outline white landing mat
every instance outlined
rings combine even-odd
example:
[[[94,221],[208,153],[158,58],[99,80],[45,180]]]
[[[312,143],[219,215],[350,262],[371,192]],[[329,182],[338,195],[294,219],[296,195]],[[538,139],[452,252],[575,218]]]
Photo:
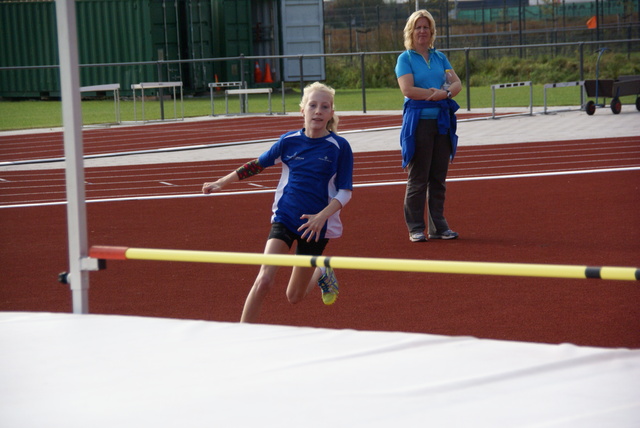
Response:
[[[552,345],[418,334],[322,329],[121,316],[0,312],[0,424],[3,428],[200,427],[523,427],[636,428],[640,426],[640,350],[580,347],[569,344]]]

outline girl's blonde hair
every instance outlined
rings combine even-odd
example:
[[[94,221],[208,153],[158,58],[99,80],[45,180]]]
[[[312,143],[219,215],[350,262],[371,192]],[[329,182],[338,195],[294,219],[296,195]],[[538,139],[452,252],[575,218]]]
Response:
[[[315,82],[308,85],[304,88],[303,95],[300,104],[300,108],[304,109],[308,101],[310,94],[315,91],[323,92],[329,94],[331,97],[331,101],[332,107],[335,111],[334,99],[335,95],[335,90],[331,87],[319,82]],[[326,129],[331,132],[337,133],[339,117],[334,113],[333,117],[327,122]]]
[[[413,37],[413,32],[414,32],[417,20],[421,18],[426,18],[429,22],[429,26],[432,33],[430,41],[430,48],[433,48],[436,38],[437,33],[435,20],[431,14],[426,10],[422,9],[415,12],[411,14],[407,20],[403,33],[404,37],[404,45],[407,50],[414,50]]]

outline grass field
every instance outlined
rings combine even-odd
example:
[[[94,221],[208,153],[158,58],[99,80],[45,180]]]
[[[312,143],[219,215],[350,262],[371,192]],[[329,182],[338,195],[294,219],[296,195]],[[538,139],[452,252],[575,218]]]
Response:
[[[23,129],[62,127],[61,101],[27,101],[0,101],[0,131]],[[182,106],[179,99],[174,109],[174,101],[167,98],[164,102],[165,119],[174,118],[174,113],[180,119],[184,109],[184,117],[199,117],[212,115],[210,96],[202,97],[186,97]],[[82,102],[83,123],[87,125],[94,124],[105,124],[115,122],[116,116],[113,98],[101,100],[86,100]],[[403,101],[399,89],[393,88],[367,89],[365,97],[367,112],[382,110],[401,110]],[[529,107],[529,86],[515,88],[495,89],[495,107]],[[581,106],[580,87],[556,88],[547,91],[547,106]],[[362,91],[357,89],[338,90],[336,96],[336,111],[363,111],[363,98]],[[280,92],[274,92],[271,98],[273,113],[295,113],[299,111],[300,93],[298,89],[285,93],[284,100]],[[470,87],[469,106],[472,109],[492,107],[492,91],[490,87]],[[133,99],[122,99],[120,103],[120,111],[121,121],[142,120],[140,101],[135,102],[135,115]],[[267,95],[251,95],[248,104],[250,113],[267,113],[269,108]],[[145,120],[155,120],[161,117],[160,102],[156,100],[145,100]],[[533,107],[540,107],[544,105],[544,85],[533,85]],[[216,115],[226,113],[225,97],[221,93],[214,96],[214,111]],[[240,112],[238,97],[233,96],[228,99],[228,109],[230,114]],[[463,111],[467,109],[467,90],[463,87],[463,91],[455,98]],[[623,104],[633,104],[636,97],[622,97]]]

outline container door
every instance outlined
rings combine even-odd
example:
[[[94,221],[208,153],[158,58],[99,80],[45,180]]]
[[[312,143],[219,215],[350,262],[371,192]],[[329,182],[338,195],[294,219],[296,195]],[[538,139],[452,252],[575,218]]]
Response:
[[[283,55],[295,55],[324,54],[323,19],[323,2],[318,0],[282,0],[282,25]],[[283,75],[285,81],[313,81],[325,79],[325,69],[324,58],[320,57],[306,58],[302,61],[302,77],[299,58],[285,59]]]
[[[186,34],[184,38],[188,41],[185,56],[190,59],[205,59],[214,57],[212,25],[212,9],[211,2],[207,0],[186,0],[184,8],[184,20],[186,24],[183,28]],[[196,92],[208,91],[207,84],[214,81],[214,73],[212,64],[209,62],[195,62],[188,64],[189,87]]]
[[[249,0],[217,0],[214,4],[214,15],[216,20],[214,31],[216,35],[216,41],[213,52],[218,57],[236,57],[240,55],[248,56],[252,55],[251,36],[251,9]],[[242,64],[238,61],[225,61],[214,66],[214,72],[220,75],[220,81],[236,81],[247,80],[250,70],[246,69],[246,64]]]

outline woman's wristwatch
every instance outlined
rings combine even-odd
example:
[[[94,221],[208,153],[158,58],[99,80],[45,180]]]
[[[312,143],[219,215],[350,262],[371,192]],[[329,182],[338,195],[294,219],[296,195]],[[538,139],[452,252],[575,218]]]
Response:
[[[452,98],[452,94],[451,91],[447,90],[446,93],[447,91],[447,98],[451,99]]]

